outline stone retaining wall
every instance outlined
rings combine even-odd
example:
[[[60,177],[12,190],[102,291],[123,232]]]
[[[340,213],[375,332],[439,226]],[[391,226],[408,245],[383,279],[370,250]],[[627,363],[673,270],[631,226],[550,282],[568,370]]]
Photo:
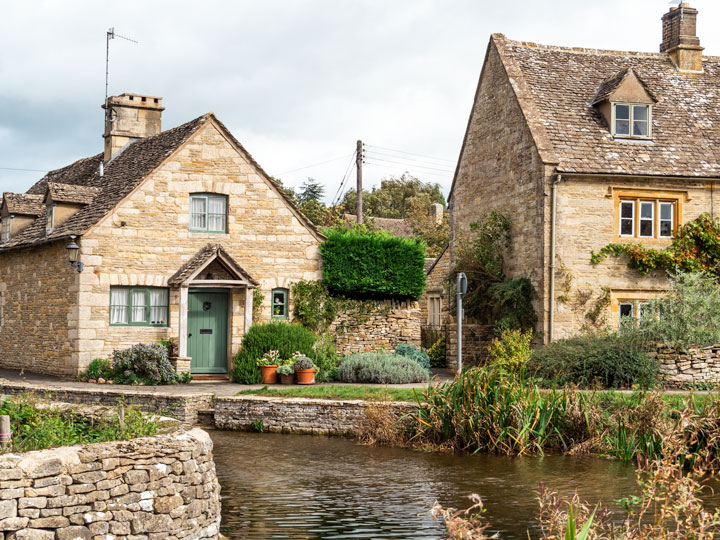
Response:
[[[377,407],[378,403],[357,400],[339,401],[292,398],[284,399],[247,395],[232,397],[218,397],[215,402],[215,426],[220,429],[250,430],[253,422],[262,420],[264,431],[290,433],[300,433],[324,435],[356,436],[360,426],[366,419],[368,408]],[[419,407],[415,404],[402,402],[382,402],[381,406],[387,406],[392,414],[398,417],[415,413]]]
[[[189,431],[130,440],[69,447],[0,456],[0,540],[188,540],[218,538],[220,519],[220,490],[212,455],[212,441],[207,433],[198,428]]]
[[[0,380],[0,394],[16,394],[28,392],[36,392],[49,400],[77,404],[115,406],[121,401],[128,405],[137,405],[141,410],[174,418],[191,425],[197,423],[197,410],[212,408],[213,395],[209,393],[196,393],[179,396],[165,395],[146,391],[110,389],[106,386],[94,388],[90,384],[88,388],[59,388],[28,383],[22,383]]]
[[[663,380],[663,386],[671,388],[681,388],[701,384],[716,384],[720,382],[720,344],[700,349],[692,348],[685,352],[678,351],[670,348],[659,348],[649,355],[658,359],[660,366],[660,373]]]
[[[338,354],[344,355],[378,349],[393,351],[399,343],[407,343],[419,347],[421,342],[421,319],[419,302],[410,302],[384,301],[370,313],[360,315],[350,312],[340,312],[335,320],[330,326],[329,331],[336,336]],[[368,305],[375,305],[373,301]]]
[[[463,341],[462,345],[463,365],[464,368],[484,364],[488,357],[487,349],[493,337],[493,327],[490,325],[472,324],[463,323]],[[447,368],[453,370],[457,370],[457,330],[455,325],[452,323],[446,326],[447,343],[446,348],[446,356]]]

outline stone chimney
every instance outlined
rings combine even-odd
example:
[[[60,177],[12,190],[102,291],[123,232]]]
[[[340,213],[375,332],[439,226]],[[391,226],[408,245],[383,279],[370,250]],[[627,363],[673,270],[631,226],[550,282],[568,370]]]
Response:
[[[703,72],[702,57],[703,47],[700,46],[700,41],[697,35],[696,24],[698,11],[690,7],[689,2],[682,2],[679,6],[673,7],[662,17],[663,25],[663,40],[660,46],[660,52],[668,54],[679,71],[688,72]]]
[[[104,147],[104,161],[108,161],[127,144],[137,139],[152,136],[161,132],[161,115],[163,110],[161,97],[149,96],[127,93],[117,96],[108,97],[109,114],[105,116]],[[101,108],[107,108],[104,103]]]
[[[442,223],[444,215],[444,209],[442,204],[438,203],[432,203],[430,207],[429,211],[431,219],[437,224]]]

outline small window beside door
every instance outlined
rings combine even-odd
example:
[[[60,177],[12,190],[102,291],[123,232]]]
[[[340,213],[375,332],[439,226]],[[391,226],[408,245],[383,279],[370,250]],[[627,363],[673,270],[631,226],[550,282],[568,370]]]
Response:
[[[272,290],[271,300],[272,318],[275,319],[288,319],[288,289],[282,288],[277,288]]]

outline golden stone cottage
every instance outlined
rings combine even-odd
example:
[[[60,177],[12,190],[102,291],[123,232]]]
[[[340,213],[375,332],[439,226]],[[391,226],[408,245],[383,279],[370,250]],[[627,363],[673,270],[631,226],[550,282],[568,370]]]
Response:
[[[194,374],[226,374],[246,329],[252,322],[254,309],[262,319],[287,318],[291,308],[290,283],[303,279],[314,280],[322,278],[318,246],[323,236],[292,203],[212,112],[162,133],[161,127],[162,98],[124,93],[109,99],[104,152],[49,173],[24,194],[5,193],[0,211],[0,367],[64,376],[75,376],[95,358],[109,356],[112,350],[172,337],[177,342],[180,355]],[[253,293],[257,288],[266,298],[261,306],[253,306]],[[70,253],[78,260],[71,267]]]
[[[660,53],[643,53],[548,46],[510,40],[498,33],[491,37],[476,92],[450,196],[451,258],[460,232],[493,208],[512,218],[512,245],[507,256],[509,276],[528,276],[539,294],[534,306],[539,318],[537,329],[545,341],[571,336],[592,323],[592,311],[597,309],[597,321],[616,325],[622,316],[638,316],[645,301],[667,290],[666,276],[660,271],[644,276],[627,268],[625,258],[612,258],[595,266],[590,261],[591,253],[612,242],[635,243],[661,248],[669,245],[679,226],[705,212],[714,213],[714,194],[720,175],[720,58],[704,56],[696,32],[697,11],[686,2],[663,15]]]

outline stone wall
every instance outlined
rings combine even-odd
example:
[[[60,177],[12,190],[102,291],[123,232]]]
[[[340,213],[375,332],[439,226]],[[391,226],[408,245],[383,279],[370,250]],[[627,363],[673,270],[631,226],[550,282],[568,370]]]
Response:
[[[417,411],[417,405],[403,402],[388,402],[376,403],[359,400],[337,401],[296,398],[284,399],[249,395],[230,397],[218,397],[215,402],[215,426],[220,429],[250,430],[253,422],[262,420],[264,431],[290,433],[302,433],[320,435],[354,436],[365,421],[367,412],[370,408],[387,407],[391,415],[400,417]]]
[[[207,433],[198,428],[186,432],[131,440],[61,448],[0,456],[0,535],[6,540],[106,540],[116,538],[143,540],[217,539],[219,534],[220,514],[220,490],[212,455],[212,441]]]
[[[78,336],[78,311],[77,302],[79,273],[69,265],[66,250],[67,241],[59,241],[45,246],[4,252],[0,256],[0,366],[4,368],[17,369],[60,376],[74,375],[73,366],[76,354],[75,341]]]
[[[700,349],[692,347],[685,352],[681,352],[668,348],[659,348],[649,355],[658,359],[660,366],[660,372],[663,382],[663,386],[670,388],[683,388],[698,385],[717,385],[720,381],[720,344]]]
[[[59,388],[27,383],[11,382],[4,380],[0,380],[0,394],[12,395],[30,392],[41,394],[45,399],[66,403],[89,405],[95,405],[116,406],[121,402],[127,405],[134,405],[147,412],[171,417],[190,425],[195,424],[198,420],[198,410],[212,408],[213,397],[212,393],[189,393],[181,396],[161,394],[150,391],[140,391],[133,389],[116,390],[83,383],[83,388]]]
[[[462,345],[463,367],[475,366],[484,364],[488,357],[487,348],[493,337],[493,327],[489,325],[471,324],[463,323],[463,341]],[[457,370],[457,330],[454,323],[447,326],[447,340],[446,351],[447,367],[452,370]]]
[[[382,302],[368,302],[368,308],[369,314],[359,314],[355,312],[340,312],[334,322],[330,325],[329,332],[336,336],[336,344],[338,353],[343,355],[377,349],[381,349],[392,352],[399,343],[407,343],[419,347],[421,342],[421,329],[420,308],[418,302],[410,302],[384,301]]]
[[[447,324],[448,308],[449,300],[446,289],[446,280],[450,272],[450,256],[449,249],[445,249],[438,258],[434,261],[427,274],[426,279],[426,287],[420,302],[420,317],[422,325],[430,325],[429,314],[429,297],[434,296],[440,296],[441,302],[441,325]]]

